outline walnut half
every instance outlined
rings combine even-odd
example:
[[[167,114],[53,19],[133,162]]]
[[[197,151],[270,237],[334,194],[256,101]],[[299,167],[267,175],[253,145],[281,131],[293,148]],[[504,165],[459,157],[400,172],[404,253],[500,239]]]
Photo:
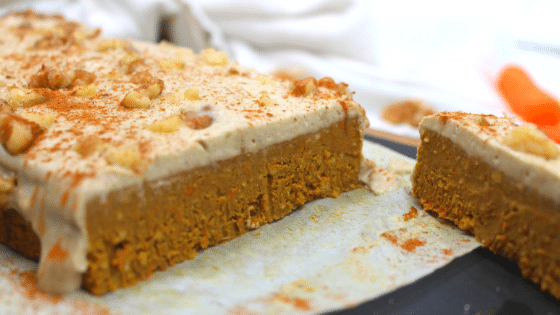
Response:
[[[558,159],[560,156],[560,151],[557,145],[540,130],[534,125],[528,125],[514,127],[503,140],[504,144],[514,150],[531,154],[542,157],[548,160],[553,159]]]
[[[39,124],[20,117],[14,114],[2,113],[0,116],[0,141],[6,150],[13,155],[24,152],[43,131],[44,131]]]
[[[25,108],[29,107],[46,102],[47,98],[43,95],[38,93],[32,89],[28,89],[12,88],[9,92],[9,94],[6,100],[11,107],[16,108]]]
[[[140,88],[127,93],[121,102],[120,105],[127,108],[146,109],[150,107],[151,101],[161,94],[163,90],[164,84],[162,80],[156,79],[149,83],[143,84]]]

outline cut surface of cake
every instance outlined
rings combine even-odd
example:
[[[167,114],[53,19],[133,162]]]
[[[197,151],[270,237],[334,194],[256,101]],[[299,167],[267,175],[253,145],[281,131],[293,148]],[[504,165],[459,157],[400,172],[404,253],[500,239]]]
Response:
[[[451,220],[462,229],[472,232],[478,241],[491,250],[517,262],[524,276],[539,284],[542,289],[560,299],[560,240],[557,236],[560,226],[560,158],[558,146],[533,125],[516,126],[509,118],[500,118],[490,115],[477,115],[458,112],[442,112],[422,119],[419,129],[421,139],[416,166],[412,178],[414,195],[427,210],[436,212],[441,217]]]
[[[98,30],[91,30],[56,15],[45,15],[27,11],[8,15],[0,20],[0,143],[0,242],[39,262],[37,274],[40,287],[48,292],[63,293],[83,287],[96,295],[134,284],[176,263],[195,257],[198,250],[227,241],[261,225],[281,218],[306,202],[317,198],[334,197],[345,191],[363,187],[358,178],[362,159],[362,137],[368,123],[363,108],[353,101],[346,84],[336,83],[330,78],[283,81],[231,62],[223,52],[208,48],[199,53],[166,43],[154,44],[103,38]]]

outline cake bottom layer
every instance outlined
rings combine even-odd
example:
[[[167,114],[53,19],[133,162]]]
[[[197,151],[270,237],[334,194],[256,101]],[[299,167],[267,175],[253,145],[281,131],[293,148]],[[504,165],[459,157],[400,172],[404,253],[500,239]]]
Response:
[[[178,174],[165,179],[111,192],[103,198],[92,199],[87,203],[86,222],[88,235],[87,270],[83,277],[83,287],[92,293],[98,295],[123,287],[130,286],[149,277],[155,270],[163,270],[179,262],[194,258],[198,250],[230,240],[264,224],[281,218],[306,202],[317,198],[337,196],[341,193],[361,187],[358,177],[362,155],[362,133],[357,119],[346,119],[341,122],[312,134],[301,136],[289,141],[274,145],[255,153],[245,153],[239,156]],[[29,258],[37,260],[40,254],[39,240],[27,222],[14,209],[0,209],[0,241]]]
[[[524,186],[477,158],[468,155],[462,148],[445,137],[426,129],[421,135],[421,139],[429,139],[428,143],[424,140],[418,150],[418,159],[413,179],[413,193],[426,210],[436,212],[441,217],[451,220],[461,228],[474,234],[477,240],[492,251],[518,263],[523,275],[541,286],[541,290],[548,291],[556,297],[560,299],[560,240],[557,236],[560,226],[560,215],[559,206],[549,199],[542,197],[535,191]]]

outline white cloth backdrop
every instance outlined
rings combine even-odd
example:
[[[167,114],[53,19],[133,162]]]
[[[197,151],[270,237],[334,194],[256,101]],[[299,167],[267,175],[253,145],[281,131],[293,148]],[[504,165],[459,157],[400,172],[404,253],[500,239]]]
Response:
[[[298,68],[315,77],[330,76],[337,81],[347,82],[356,93],[354,98],[365,107],[373,127],[403,134],[416,135],[416,130],[405,126],[391,127],[378,118],[381,109],[390,102],[409,97],[424,99],[438,110],[459,110],[499,114],[507,110],[492,88],[492,79],[503,64],[515,62],[525,67],[542,87],[554,95],[560,96],[560,22],[557,17],[560,2],[551,0],[527,1],[476,0],[465,2],[430,0],[426,1],[400,0],[393,1],[327,0],[242,1],[226,0],[124,0],[120,1],[98,0],[59,0],[55,1],[1,1],[0,15],[10,11],[31,8],[44,12],[58,12],[93,27],[101,27],[108,36],[156,41],[164,25],[168,37],[177,43],[187,45],[197,50],[210,46],[226,51],[236,61],[264,72],[282,68]]]

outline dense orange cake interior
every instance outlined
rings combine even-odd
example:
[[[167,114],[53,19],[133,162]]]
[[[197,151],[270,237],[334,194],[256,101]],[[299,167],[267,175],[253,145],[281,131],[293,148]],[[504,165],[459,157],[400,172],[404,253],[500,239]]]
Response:
[[[140,188],[134,187],[112,192],[106,200],[93,200],[88,203],[87,217],[89,241],[88,252],[88,269],[84,276],[83,287],[95,294],[102,294],[120,287],[132,285],[148,277],[156,270],[161,270],[185,260],[195,258],[197,250],[227,241],[261,225],[281,218],[306,202],[317,198],[338,196],[342,192],[362,187],[357,179],[361,155],[361,133],[356,127],[356,119],[334,125],[315,134],[301,136],[292,141],[276,145],[254,154],[250,153],[168,178],[165,184],[147,183]],[[39,240],[28,223],[14,210],[6,209],[0,212],[0,241],[32,259],[38,259],[40,254]]]
[[[449,130],[455,127],[474,131],[473,134],[487,133],[493,140],[483,139],[481,144],[501,146],[509,154],[525,156],[526,152],[511,151],[507,145],[500,145],[517,128],[506,119],[471,115],[444,113],[430,118],[434,121],[439,120],[439,124],[430,124],[426,127],[421,127],[421,135],[422,143],[418,150],[418,159],[413,178],[413,193],[427,211],[434,211],[441,217],[451,220],[462,229],[469,231],[487,248],[517,262],[524,276],[540,284],[541,288],[560,298],[560,239],[556,236],[560,226],[560,205],[558,201],[523,183],[502,168],[508,161],[494,152],[490,162],[480,155],[481,147],[469,152],[457,142],[461,137],[460,133],[445,134],[445,125],[450,123]],[[530,159],[536,161],[542,158],[542,163],[556,163],[554,158],[549,159],[531,154]],[[533,148],[538,147],[533,138]],[[461,125],[465,121],[475,123]],[[512,163],[509,168],[518,167]]]

